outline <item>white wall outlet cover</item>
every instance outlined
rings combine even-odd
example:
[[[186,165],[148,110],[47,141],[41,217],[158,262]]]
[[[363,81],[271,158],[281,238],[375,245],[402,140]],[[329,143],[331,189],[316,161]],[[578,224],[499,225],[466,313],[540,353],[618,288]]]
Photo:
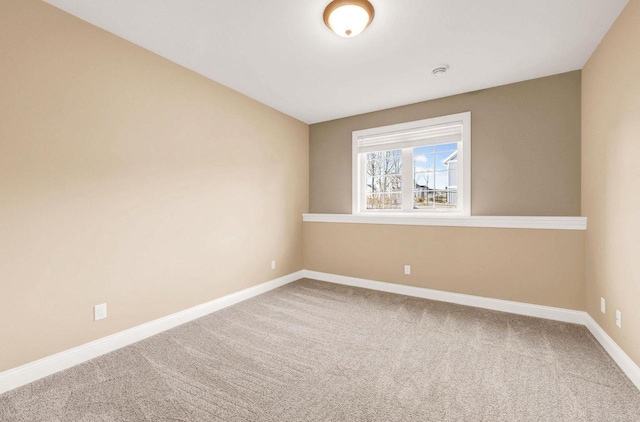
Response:
[[[411,266],[409,265],[404,265],[404,274],[406,275],[410,275],[411,273]]]
[[[606,302],[604,298],[601,298],[601,311],[603,314],[606,313]]]
[[[272,260],[271,263],[271,268],[272,270],[276,269],[276,260]]]
[[[620,329],[621,327],[621,311],[617,310],[616,311],[616,324]]]
[[[104,304],[96,305],[94,307],[94,319],[95,321],[103,319],[107,317],[107,305],[105,302]]]

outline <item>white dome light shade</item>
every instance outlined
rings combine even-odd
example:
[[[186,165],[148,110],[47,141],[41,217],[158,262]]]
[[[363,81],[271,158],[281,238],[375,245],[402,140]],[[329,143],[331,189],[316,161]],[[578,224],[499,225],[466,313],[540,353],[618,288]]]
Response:
[[[361,33],[373,20],[374,12],[373,6],[367,0],[335,0],[326,7],[324,14],[325,24],[337,34],[343,37],[353,37]]]
[[[344,37],[352,37],[358,35],[367,27],[369,20],[369,16],[367,12],[359,6],[349,5],[345,5],[334,10],[329,17],[329,27],[337,34]]]

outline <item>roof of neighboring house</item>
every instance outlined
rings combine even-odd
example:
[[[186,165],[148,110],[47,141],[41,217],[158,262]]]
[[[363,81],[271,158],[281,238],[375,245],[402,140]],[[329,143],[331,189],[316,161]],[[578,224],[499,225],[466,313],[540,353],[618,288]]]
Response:
[[[450,155],[444,160],[443,159],[443,164],[447,164],[451,161],[455,159],[457,159],[457,151],[455,151]]]

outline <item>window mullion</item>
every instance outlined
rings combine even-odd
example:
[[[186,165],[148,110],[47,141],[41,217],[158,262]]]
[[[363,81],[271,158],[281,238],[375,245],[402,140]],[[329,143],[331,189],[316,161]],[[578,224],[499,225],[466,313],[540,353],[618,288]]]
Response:
[[[413,176],[413,148],[402,148],[402,173],[401,171],[402,178],[402,211],[411,211],[413,208],[413,189],[414,185]]]

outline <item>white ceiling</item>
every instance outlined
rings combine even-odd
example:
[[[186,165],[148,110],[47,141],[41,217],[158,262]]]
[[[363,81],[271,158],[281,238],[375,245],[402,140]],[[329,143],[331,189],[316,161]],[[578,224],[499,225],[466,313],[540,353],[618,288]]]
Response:
[[[371,0],[376,12],[374,22],[360,35],[349,40],[333,34],[323,23],[322,13],[329,0],[44,0],[93,24],[307,123],[313,123],[569,71],[581,69],[628,0]],[[446,77],[434,78],[430,72],[435,66],[444,63],[451,67]]]

